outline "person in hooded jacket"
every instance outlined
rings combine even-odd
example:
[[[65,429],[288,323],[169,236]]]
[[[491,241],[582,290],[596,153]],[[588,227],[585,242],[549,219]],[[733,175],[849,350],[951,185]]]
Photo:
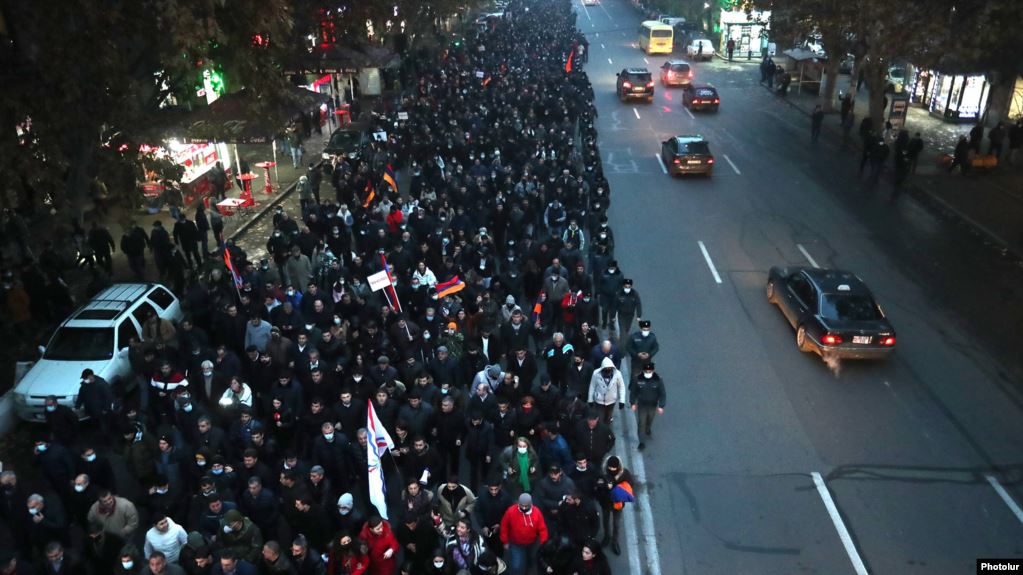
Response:
[[[604,422],[609,425],[613,420],[613,409],[616,402],[620,410],[624,409],[625,399],[625,383],[622,375],[610,357],[605,357],[602,361],[599,370],[594,372],[591,378],[589,390],[588,401],[591,405],[598,406],[602,410]]]

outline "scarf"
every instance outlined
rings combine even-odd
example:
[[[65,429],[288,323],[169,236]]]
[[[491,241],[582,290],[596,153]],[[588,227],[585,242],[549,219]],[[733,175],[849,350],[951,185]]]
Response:
[[[517,453],[520,479],[519,480],[524,492],[530,492],[530,483],[528,475],[528,452],[526,453]]]

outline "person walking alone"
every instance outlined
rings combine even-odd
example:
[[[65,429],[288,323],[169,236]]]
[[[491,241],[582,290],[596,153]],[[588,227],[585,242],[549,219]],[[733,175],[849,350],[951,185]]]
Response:
[[[655,371],[655,365],[652,361],[643,366],[641,374],[632,380],[629,389],[630,405],[637,418],[637,433],[639,437],[638,450],[645,449],[644,433],[647,439],[652,436],[652,424],[657,415],[663,415],[666,402],[666,391],[662,379]]]
[[[924,147],[924,143],[921,136],[920,132],[916,132],[909,142],[906,149],[909,166],[909,173],[915,174],[918,160],[921,153]]]
[[[960,167],[962,173],[965,174],[969,172],[969,155],[972,149],[970,144],[965,136],[960,136],[953,153],[953,159],[948,168],[948,172],[952,173],[957,166]]]
[[[821,130],[824,117],[824,113],[821,105],[819,104],[815,106],[815,107],[811,115],[811,139],[812,143],[816,143],[818,141]]]

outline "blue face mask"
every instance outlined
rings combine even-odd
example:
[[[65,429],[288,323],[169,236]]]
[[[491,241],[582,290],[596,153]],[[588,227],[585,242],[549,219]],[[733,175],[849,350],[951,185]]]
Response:
[[[187,413],[192,411],[194,409],[193,408],[192,404],[188,403],[190,404],[185,404],[182,409]]]
[[[223,468],[215,468],[210,471],[215,475],[220,475],[224,472]]]
[[[36,451],[39,453],[43,453],[44,452],[48,449],[48,445],[46,444],[41,444],[36,447]]]
[[[84,458],[86,462],[91,462],[89,463],[96,461],[97,456],[95,453],[88,455]]]
[[[47,405],[45,408],[47,412],[55,412],[56,408],[56,406],[54,405]]]

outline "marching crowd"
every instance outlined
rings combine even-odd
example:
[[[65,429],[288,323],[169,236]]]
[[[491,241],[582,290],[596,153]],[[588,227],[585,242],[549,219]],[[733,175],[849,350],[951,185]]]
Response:
[[[375,143],[359,158],[336,157],[316,173],[313,193],[294,216],[278,209],[265,260],[253,261],[236,244],[222,244],[233,267],[208,257],[179,293],[186,316],[179,324],[153,316],[129,352],[140,393],[127,395],[86,369],[76,404],[92,420],[81,425],[74,410],[48,399],[45,424],[34,435],[34,465],[41,482],[30,484],[11,469],[0,475],[0,516],[3,528],[0,574],[235,575],[552,574],[610,574],[606,551],[619,554],[623,512],[636,496],[633,477],[613,451],[617,439],[610,424],[626,407],[635,412],[642,450],[667,399],[654,362],[659,346],[638,291],[614,258],[614,233],[608,225],[609,188],[600,168],[590,81],[567,57],[583,43],[569,1],[520,0],[463,46],[451,46],[438,62],[422,68],[399,106],[408,113],[385,142]],[[388,486],[386,510],[375,507],[368,480],[368,407],[395,443],[379,464]],[[385,270],[391,285],[373,292],[367,278]],[[408,192],[398,194],[393,168],[409,177]],[[128,472],[116,474],[111,453],[118,453]]]

